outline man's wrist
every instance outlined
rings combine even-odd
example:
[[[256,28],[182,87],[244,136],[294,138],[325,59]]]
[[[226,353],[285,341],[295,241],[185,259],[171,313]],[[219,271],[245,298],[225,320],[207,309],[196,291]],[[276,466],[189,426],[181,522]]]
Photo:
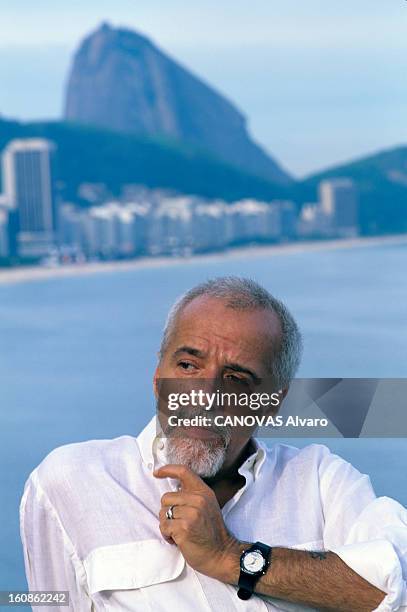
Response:
[[[237,586],[238,584],[240,572],[240,558],[242,553],[251,546],[251,543],[240,541],[233,537],[230,542],[222,552],[220,561],[217,565],[216,571],[217,575],[213,576],[222,582]]]

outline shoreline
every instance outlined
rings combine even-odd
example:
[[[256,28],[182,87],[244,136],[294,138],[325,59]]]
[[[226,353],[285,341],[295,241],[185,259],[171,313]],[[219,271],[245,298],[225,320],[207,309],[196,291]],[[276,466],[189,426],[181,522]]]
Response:
[[[407,244],[407,233],[385,236],[359,237],[340,239],[307,241],[301,242],[289,242],[281,244],[251,245],[228,249],[224,251],[183,257],[178,256],[142,257],[133,260],[96,262],[87,262],[80,264],[68,264],[57,267],[27,266],[0,269],[0,285],[4,285],[79,276],[83,276],[109,272],[162,267],[172,265],[181,265],[239,258],[244,257],[278,256],[311,252],[347,249],[361,247]]]

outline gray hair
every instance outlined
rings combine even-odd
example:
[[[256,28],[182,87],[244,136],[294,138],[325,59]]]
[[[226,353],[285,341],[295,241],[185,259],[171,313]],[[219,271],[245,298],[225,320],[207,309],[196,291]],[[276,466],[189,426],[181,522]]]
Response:
[[[224,300],[227,306],[235,310],[246,310],[265,309],[274,313],[278,316],[282,329],[282,337],[280,347],[270,366],[270,370],[279,388],[286,388],[294,376],[299,366],[302,353],[302,338],[298,327],[292,315],[283,303],[272,295],[258,283],[252,279],[229,276],[208,280],[194,287],[178,298],[169,312],[164,329],[159,354],[161,359],[164,354],[176,324],[177,319],[183,309],[195,299],[201,296],[208,296]]]

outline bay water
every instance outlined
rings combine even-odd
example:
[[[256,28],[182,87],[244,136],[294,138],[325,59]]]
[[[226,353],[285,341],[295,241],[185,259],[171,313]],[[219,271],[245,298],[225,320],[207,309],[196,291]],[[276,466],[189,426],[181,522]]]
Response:
[[[215,257],[156,267],[141,266],[137,269],[84,276],[0,285],[0,590],[26,589],[18,522],[18,508],[25,481],[31,471],[53,448],[67,443],[97,438],[111,438],[124,434],[137,435],[153,414],[154,406],[151,382],[164,321],[170,305],[181,293],[202,280],[221,275],[248,276],[258,281],[286,303],[298,321],[304,336],[305,351],[299,377],[407,377],[407,245],[386,245],[275,255],[238,252],[233,258]],[[330,439],[322,442],[369,475],[378,495],[389,495],[407,506],[407,439]],[[311,441],[295,439],[288,443],[303,446]]]

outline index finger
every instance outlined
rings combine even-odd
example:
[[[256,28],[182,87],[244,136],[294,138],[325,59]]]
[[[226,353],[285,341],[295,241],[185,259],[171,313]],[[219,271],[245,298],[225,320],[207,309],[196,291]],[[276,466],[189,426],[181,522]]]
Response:
[[[153,475],[158,478],[164,478],[166,477],[178,479],[185,490],[202,490],[208,488],[201,478],[186,466],[177,464],[169,464],[159,468],[153,472]]]

